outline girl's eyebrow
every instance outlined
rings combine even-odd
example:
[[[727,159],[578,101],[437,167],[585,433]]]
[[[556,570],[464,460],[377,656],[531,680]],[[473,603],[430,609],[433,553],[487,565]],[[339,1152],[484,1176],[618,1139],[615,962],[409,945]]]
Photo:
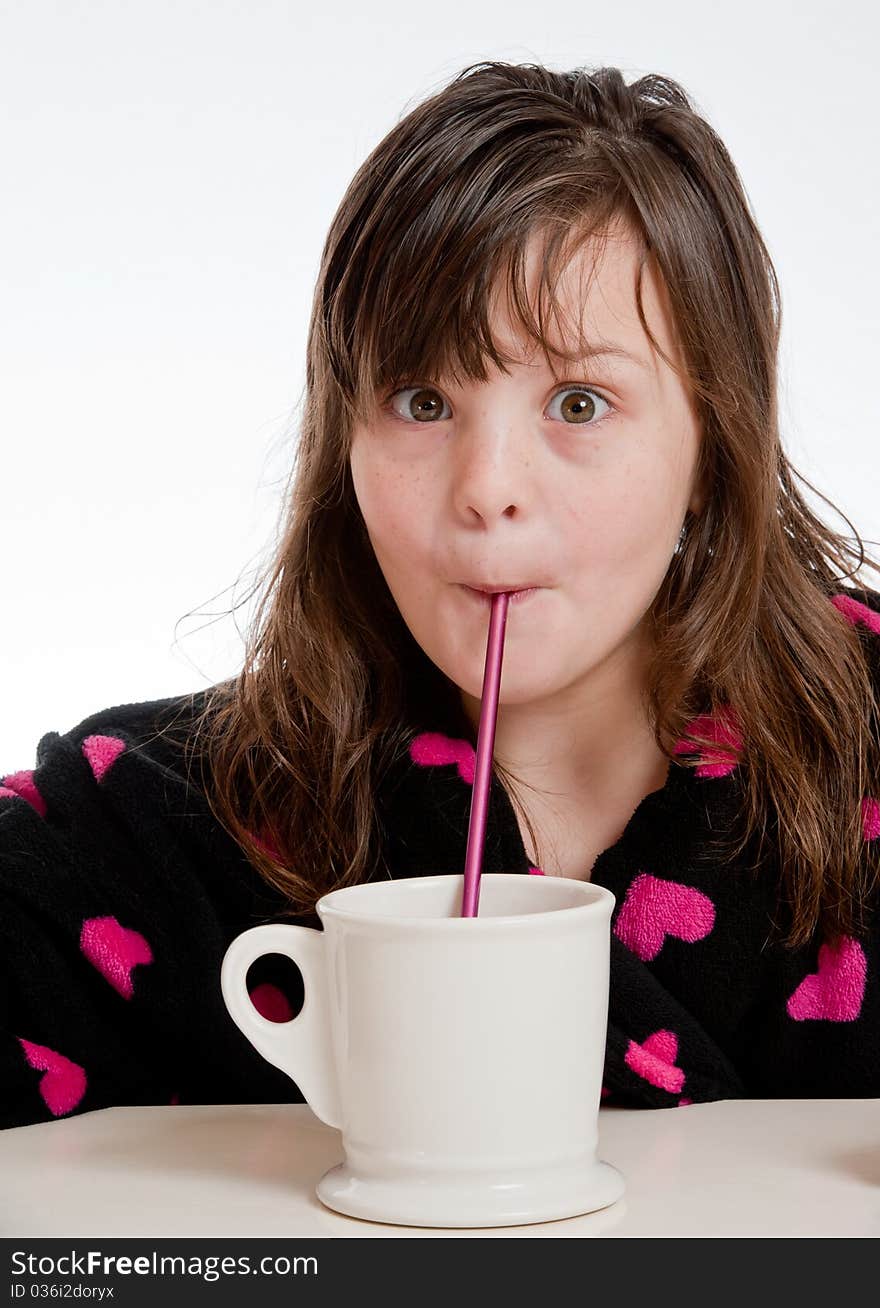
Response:
[[[591,360],[605,356],[620,358],[629,361],[646,373],[650,374],[653,370],[651,364],[643,358],[612,342],[593,346],[588,345],[576,353],[572,350],[572,359],[562,359],[562,363],[552,370],[554,374],[558,371],[563,372],[571,365],[588,364]],[[528,366],[536,368],[546,368],[546,363],[540,360]]]
[[[630,352],[615,343],[608,343],[604,345],[589,346],[584,349],[571,361],[575,364],[587,363],[598,357],[607,356],[621,358],[627,360],[635,365],[646,373],[651,373],[652,369],[650,364],[641,357]],[[437,378],[438,381],[450,381],[446,374],[440,374]],[[528,366],[539,368],[543,366],[539,361]]]
[[[650,365],[642,358],[626,350],[621,346],[611,343],[601,346],[589,347],[580,354],[576,362],[588,362],[592,359],[601,356],[609,356],[622,358],[628,360],[645,371],[650,371]]]

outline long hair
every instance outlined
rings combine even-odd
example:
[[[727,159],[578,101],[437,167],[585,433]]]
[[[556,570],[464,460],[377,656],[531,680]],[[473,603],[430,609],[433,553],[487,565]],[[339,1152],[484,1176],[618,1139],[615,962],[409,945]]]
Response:
[[[866,632],[834,597],[868,560],[861,538],[839,536],[809,508],[779,440],[777,362],[781,310],[777,277],[727,148],[676,81],[651,73],[628,85],[617,67],[559,72],[537,65],[485,61],[469,66],[400,120],[359,167],[332,221],[323,251],[311,314],[301,423],[275,551],[250,593],[259,596],[239,674],[210,688],[187,742],[214,815],[295,915],[312,912],[318,897],[332,889],[383,876],[383,833],[374,798],[387,770],[408,746],[407,725],[429,704],[453,733],[475,741],[455,687],[421,650],[405,625],[375,559],[353,490],[348,461],[352,426],[370,418],[377,392],[416,375],[487,378],[486,360],[508,364],[489,331],[489,293],[505,281],[523,331],[551,357],[544,325],[557,310],[554,292],[560,267],[583,241],[597,241],[622,217],[640,241],[637,310],[652,345],[691,387],[701,420],[700,469],[709,492],[704,511],[692,516],[651,609],[655,639],[646,692],[657,742],[672,763],[698,767],[701,747],[718,747],[717,722],[734,722],[742,747],[742,815],[722,853],[730,861],[749,852],[758,875],[773,855],[789,947],[806,944],[818,928],[829,938],[860,932],[878,877],[879,840],[865,840],[862,804],[880,793],[880,720]],[[666,285],[683,368],[665,355],[649,330],[641,301],[642,267],[649,258]],[[537,315],[524,292],[524,249],[534,232],[544,237]],[[517,780],[496,764],[495,773],[509,787]],[[682,755],[683,733],[696,757]]]

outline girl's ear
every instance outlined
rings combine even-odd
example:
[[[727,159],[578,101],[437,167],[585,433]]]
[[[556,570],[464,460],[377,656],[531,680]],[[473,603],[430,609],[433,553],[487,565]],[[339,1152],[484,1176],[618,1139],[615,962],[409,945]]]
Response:
[[[701,476],[696,480],[688,506],[688,508],[692,515],[699,516],[702,512],[705,506],[707,498],[707,490],[705,484],[705,478]]]

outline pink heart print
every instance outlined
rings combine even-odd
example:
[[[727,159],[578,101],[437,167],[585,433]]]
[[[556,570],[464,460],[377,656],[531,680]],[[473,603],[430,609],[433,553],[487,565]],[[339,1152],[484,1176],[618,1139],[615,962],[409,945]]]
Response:
[[[795,1021],[822,1020],[842,1022],[855,1021],[859,1016],[864,996],[867,965],[865,954],[858,941],[844,935],[835,947],[825,943],[820,947],[818,955],[818,972],[807,975],[788,999],[786,1007],[787,1014]]]
[[[851,596],[839,593],[831,598],[831,603],[837,608],[840,613],[854,625],[863,625],[875,634],[880,635],[880,614]]]
[[[742,737],[735,709],[729,704],[723,706],[715,715],[709,714],[697,715],[688,725],[685,735],[673,746],[676,754],[700,752],[701,762],[694,770],[699,778],[721,778],[731,773],[738,764],[743,745]],[[707,736],[713,742],[711,746],[700,745],[688,737],[691,732]]]
[[[85,737],[81,744],[81,751],[89,763],[95,779],[100,782],[117,757],[126,749],[126,743],[117,737],[98,735]],[[25,799],[44,819],[47,814],[46,804],[34,781],[33,769],[25,769],[0,778],[0,798],[11,798],[17,796]]]
[[[257,845],[261,847],[263,851],[273,858],[280,861],[280,854],[274,839],[265,832],[259,835],[252,833],[252,837]]]
[[[96,781],[101,782],[109,769],[118,757],[126,748],[126,743],[120,738],[98,734],[94,734],[84,738],[81,744],[81,751],[89,763]]]
[[[872,796],[864,796],[861,802],[862,830],[865,841],[871,841],[880,837],[880,802]]]
[[[649,1035],[641,1044],[630,1039],[625,1056],[625,1063],[633,1071],[651,1084],[672,1093],[679,1093],[684,1085],[685,1072],[675,1065],[678,1049],[677,1036],[671,1030],[659,1030]]]
[[[124,927],[112,916],[89,918],[83,922],[80,938],[80,949],[85,956],[124,998],[131,999],[133,994],[132,971],[135,965],[151,963],[154,957],[146,938],[138,932]]]
[[[268,1020],[279,1023],[283,1023],[292,1020],[293,1012],[287,995],[277,986],[270,982],[264,982],[255,986],[249,993],[250,1000],[259,1013]]]
[[[475,772],[475,751],[467,740],[455,738],[451,738],[441,733],[431,732],[424,732],[415,737],[410,745],[409,753],[413,761],[420,766],[436,766],[456,763],[461,779],[468,784],[473,784]]]
[[[33,770],[26,769],[8,775],[0,779],[0,798],[6,798],[19,797],[24,799],[45,819],[47,811],[46,804],[33,779]]]
[[[712,931],[715,920],[715,909],[711,899],[702,892],[681,883],[641,873],[632,881],[617,917],[613,932],[641,961],[650,961],[658,956],[668,935],[692,944],[703,939]]]
[[[19,1042],[30,1067],[46,1072],[39,1082],[39,1091],[50,1112],[57,1117],[71,1112],[81,1102],[87,1087],[87,1080],[83,1067],[50,1048],[19,1038]]]

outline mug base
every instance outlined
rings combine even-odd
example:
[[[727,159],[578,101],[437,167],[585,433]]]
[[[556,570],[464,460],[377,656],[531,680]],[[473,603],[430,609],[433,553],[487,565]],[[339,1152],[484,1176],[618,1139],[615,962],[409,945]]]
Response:
[[[329,1170],[317,1184],[315,1194],[327,1207],[345,1215],[384,1223],[428,1227],[498,1227],[546,1222],[582,1215],[610,1206],[625,1193],[624,1177],[615,1167],[599,1159],[586,1163],[539,1172],[512,1186],[508,1177],[486,1177],[427,1178],[358,1176],[346,1161]]]

